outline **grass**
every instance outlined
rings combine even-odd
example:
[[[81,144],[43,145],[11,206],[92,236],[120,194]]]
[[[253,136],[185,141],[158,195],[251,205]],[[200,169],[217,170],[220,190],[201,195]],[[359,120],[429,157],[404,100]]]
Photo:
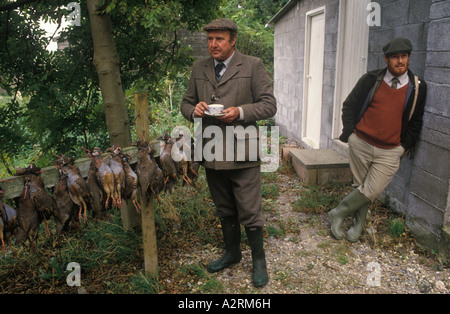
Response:
[[[349,256],[353,256],[351,255],[353,254],[350,248],[349,244],[344,242],[344,243],[335,248],[334,251],[335,256],[336,260],[339,264],[344,265],[348,263],[349,261]]]
[[[186,265],[182,266],[179,270],[183,275],[183,276],[191,278],[192,280],[191,286],[194,286],[197,291],[203,293],[217,293],[221,292],[223,288],[222,284],[202,267],[196,264]]]
[[[131,283],[133,287],[133,291],[137,293],[144,294],[157,294],[159,291],[159,284],[157,280],[155,279],[146,277],[144,274],[140,273],[130,278],[131,279]]]
[[[312,186],[304,186],[304,188],[299,191],[299,196],[297,200],[292,203],[294,211],[317,214],[327,212],[338,205],[340,200],[346,195],[342,193],[349,188],[339,184],[325,184],[327,185],[319,186],[314,185]]]
[[[399,238],[406,230],[404,222],[405,221],[401,218],[396,218],[392,220],[391,220],[389,224],[390,231],[394,239]]]
[[[74,228],[67,234],[59,239],[46,238],[42,224],[35,253],[21,246],[13,246],[14,251],[5,255],[0,253],[0,293],[77,293],[77,287],[69,287],[65,281],[69,273],[66,269],[68,263],[75,262],[80,263],[82,288],[91,293],[151,294],[160,293],[222,293],[225,289],[217,277],[206,272],[205,261],[193,257],[175,259],[180,254],[189,254],[200,247],[215,252],[221,249],[222,237],[217,218],[213,215],[214,207],[207,186],[203,169],[200,174],[198,191],[192,187],[176,186],[170,195],[165,193],[160,195],[161,202],[154,201],[155,215],[157,227],[158,260],[160,271],[158,278],[149,278],[144,275],[143,266],[142,234],[140,228],[129,230],[123,229],[119,210],[111,211],[111,222],[90,220],[78,230]],[[301,220],[284,218],[279,210],[277,200],[282,192],[277,184],[279,172],[262,175],[263,204],[267,207],[265,214],[271,217],[267,222],[265,237],[288,237],[290,241],[296,243],[300,241],[301,228],[306,224],[320,224],[319,232],[328,232],[320,217],[336,205],[352,188],[348,186],[330,185],[319,187],[301,186],[295,190],[299,197],[292,204],[293,210],[308,213]],[[393,248],[397,251],[409,252],[413,248],[417,248],[402,218],[386,208],[389,204],[377,201],[371,207],[366,227],[378,230],[373,238],[367,231],[363,233],[362,240],[373,247],[384,249]],[[352,263],[351,245],[330,240],[319,243],[318,249],[328,252],[334,261],[342,265]],[[285,283],[290,275],[280,267],[276,273],[274,280]],[[304,256],[312,253],[304,250],[296,253],[296,256]],[[242,232],[242,243],[246,243],[246,234]],[[314,264],[306,267],[305,271],[312,270]],[[55,227],[53,222],[50,227],[53,232]],[[320,284],[314,290],[320,291]]]
[[[262,184],[261,188],[262,192],[262,198],[265,199],[276,199],[279,195],[279,188],[277,184],[273,183],[268,183],[270,184]]]
[[[70,272],[65,269],[69,263],[75,262],[80,265],[82,287],[89,293],[171,293],[171,291],[184,292],[217,293],[223,290],[221,283],[213,276],[207,273],[202,264],[188,265],[172,265],[172,253],[179,248],[189,251],[189,247],[193,246],[222,243],[220,228],[217,227],[217,219],[214,215],[214,205],[210,197],[203,168],[200,170],[199,189],[180,185],[175,186],[171,194],[164,193],[160,194],[160,202],[154,200],[155,218],[157,229],[158,261],[160,269],[168,270],[165,274],[160,273],[159,278],[147,278],[143,273],[143,261],[142,234],[140,228],[131,231],[123,228],[119,210],[110,211],[111,221],[98,221],[90,218],[86,224],[81,224],[80,229],[74,228],[58,239],[46,237],[42,223],[35,253],[24,247],[11,244],[13,251],[5,255],[0,255],[0,292],[5,293],[77,293],[77,287],[68,287],[66,279]],[[263,174],[262,188],[264,200],[273,202],[281,193],[276,183],[276,174]],[[269,236],[280,236],[292,227],[288,222],[277,227],[268,227]],[[160,284],[167,281],[168,276],[174,276],[178,282],[178,287]],[[55,225],[52,220],[50,228],[55,234]]]
[[[279,229],[273,226],[269,225],[268,224],[267,229],[268,233],[270,237],[276,237],[285,235],[285,231],[281,229]]]
[[[131,231],[123,228],[119,210],[110,211],[111,221],[99,221],[91,219],[78,230],[74,228],[58,239],[45,237],[42,223],[35,252],[26,247],[11,244],[7,247],[14,249],[9,253],[0,255],[0,293],[77,293],[76,288],[67,286],[66,279],[69,273],[66,268],[70,262],[77,262],[81,268],[82,285],[90,293],[158,293],[161,289],[157,280],[145,277],[143,271],[142,234],[140,228]],[[212,209],[212,205],[203,174],[199,180],[200,189],[179,186],[175,187],[171,195],[164,193],[160,195],[161,203],[154,201],[155,217],[157,227],[158,251],[163,255],[171,251],[187,239],[202,243],[216,242],[214,229],[212,230],[215,220]],[[215,290],[213,283],[207,283],[206,290]],[[55,226],[53,220],[50,228],[55,235]],[[160,267],[165,267],[164,262],[171,263],[162,258]]]
[[[0,257],[0,287],[3,292],[21,293],[25,292],[38,293],[45,293],[52,292],[61,293],[74,292],[74,288],[68,287],[66,283],[66,278],[69,273],[66,268],[69,263],[75,262],[80,265],[84,285],[98,288],[97,292],[105,291],[112,292],[123,291],[116,286],[110,286],[110,282],[124,283],[126,275],[117,280],[116,275],[122,273],[133,275],[138,268],[139,263],[136,259],[136,252],[140,251],[141,234],[132,230],[126,230],[121,227],[119,212],[113,214],[111,223],[102,221],[88,221],[81,232],[74,232],[58,239],[44,237],[42,231],[38,240],[38,244],[35,253],[26,248],[14,246],[14,252]],[[98,274],[102,272],[102,284],[98,286],[99,281]]]

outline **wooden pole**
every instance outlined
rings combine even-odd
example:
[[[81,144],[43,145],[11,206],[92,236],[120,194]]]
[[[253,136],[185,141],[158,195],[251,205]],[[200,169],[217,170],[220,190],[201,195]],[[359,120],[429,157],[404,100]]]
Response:
[[[153,203],[153,197],[149,198],[145,195],[141,198],[142,206],[141,204],[142,223],[143,243],[145,274],[148,277],[156,277],[158,274],[158,266],[157,249],[156,232]]]
[[[142,138],[142,136],[144,140],[149,141],[149,124],[147,100],[147,92],[134,92],[135,114],[136,136],[136,138]]]
[[[132,203],[127,200],[126,202],[122,202],[122,206],[120,210],[121,212],[122,224],[125,229],[131,229],[134,227],[138,226],[140,223],[140,218],[135,207]]]
[[[135,207],[130,200],[126,202],[122,202],[121,214],[122,220],[122,224],[125,229],[131,229],[141,224],[141,216],[137,212]],[[147,106],[147,101],[146,94],[144,94],[145,98],[141,100],[142,96],[138,99],[141,102],[146,104],[142,106],[137,104],[136,95],[135,93],[135,100],[136,108],[140,108],[145,107],[145,109],[148,113]],[[148,119],[149,118],[145,119],[146,115],[144,115],[141,119],[141,115],[139,115],[139,119],[136,118],[136,121],[146,120],[147,124],[147,128],[146,129],[148,134]],[[133,156],[133,160],[138,157]]]
[[[153,203],[153,197],[148,198],[147,195],[140,195],[141,209],[141,217],[142,225],[143,243],[145,274],[148,277],[156,277],[158,273],[157,245],[156,238],[156,232]],[[136,134],[138,138],[142,137],[149,142],[149,125],[147,101],[147,92],[135,92],[134,97],[135,104]]]

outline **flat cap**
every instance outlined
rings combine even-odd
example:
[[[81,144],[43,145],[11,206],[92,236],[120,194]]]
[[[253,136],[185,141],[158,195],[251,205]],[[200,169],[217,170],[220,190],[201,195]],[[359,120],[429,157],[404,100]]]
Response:
[[[233,33],[237,33],[238,31],[237,25],[236,25],[234,21],[228,19],[222,18],[215,20],[203,27],[204,32],[205,31],[222,30],[227,30]]]
[[[412,45],[410,41],[410,40],[403,38],[395,38],[391,40],[383,47],[384,55],[388,56],[400,53],[411,53],[412,49]]]

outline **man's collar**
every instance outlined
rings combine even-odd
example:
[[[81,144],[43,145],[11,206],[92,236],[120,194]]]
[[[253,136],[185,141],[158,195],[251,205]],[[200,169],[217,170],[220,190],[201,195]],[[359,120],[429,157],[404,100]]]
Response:
[[[234,49],[233,48],[233,52],[232,54],[229,58],[222,62],[218,61],[215,59],[214,58],[214,63],[215,67],[218,63],[223,63],[225,66],[225,68],[229,68],[228,67],[232,59],[235,54],[236,50]]]
[[[408,75],[408,71],[407,70],[404,74],[396,78],[398,78],[400,82],[400,85],[402,85],[406,84],[409,79]],[[387,69],[385,76],[387,82],[390,82],[395,76]]]

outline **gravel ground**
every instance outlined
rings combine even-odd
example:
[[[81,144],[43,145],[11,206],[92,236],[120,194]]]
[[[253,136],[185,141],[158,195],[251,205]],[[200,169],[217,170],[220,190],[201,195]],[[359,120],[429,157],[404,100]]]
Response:
[[[264,288],[254,288],[251,281],[251,273],[252,267],[250,249],[246,244],[242,244],[243,258],[240,263],[216,274],[207,274],[208,278],[220,282],[221,288],[213,293],[240,294],[393,294],[418,294],[422,293],[443,294],[450,294],[450,269],[443,267],[435,256],[425,254],[410,235],[403,241],[393,241],[391,235],[385,234],[373,223],[371,235],[365,232],[359,242],[352,244],[345,240],[337,241],[329,233],[330,223],[325,212],[319,213],[302,213],[293,209],[292,204],[298,197],[298,190],[302,185],[297,176],[292,173],[278,174],[276,180],[280,193],[276,199],[270,201],[270,210],[264,210],[268,226],[279,227],[282,223],[285,233],[271,237],[265,229],[265,247],[270,281]],[[181,250],[174,253],[173,261],[178,265],[198,265],[203,268],[209,262],[219,257],[223,252],[218,243],[194,247],[189,251]],[[204,286],[206,280],[204,276],[196,280],[185,283],[188,293],[205,293]]]

